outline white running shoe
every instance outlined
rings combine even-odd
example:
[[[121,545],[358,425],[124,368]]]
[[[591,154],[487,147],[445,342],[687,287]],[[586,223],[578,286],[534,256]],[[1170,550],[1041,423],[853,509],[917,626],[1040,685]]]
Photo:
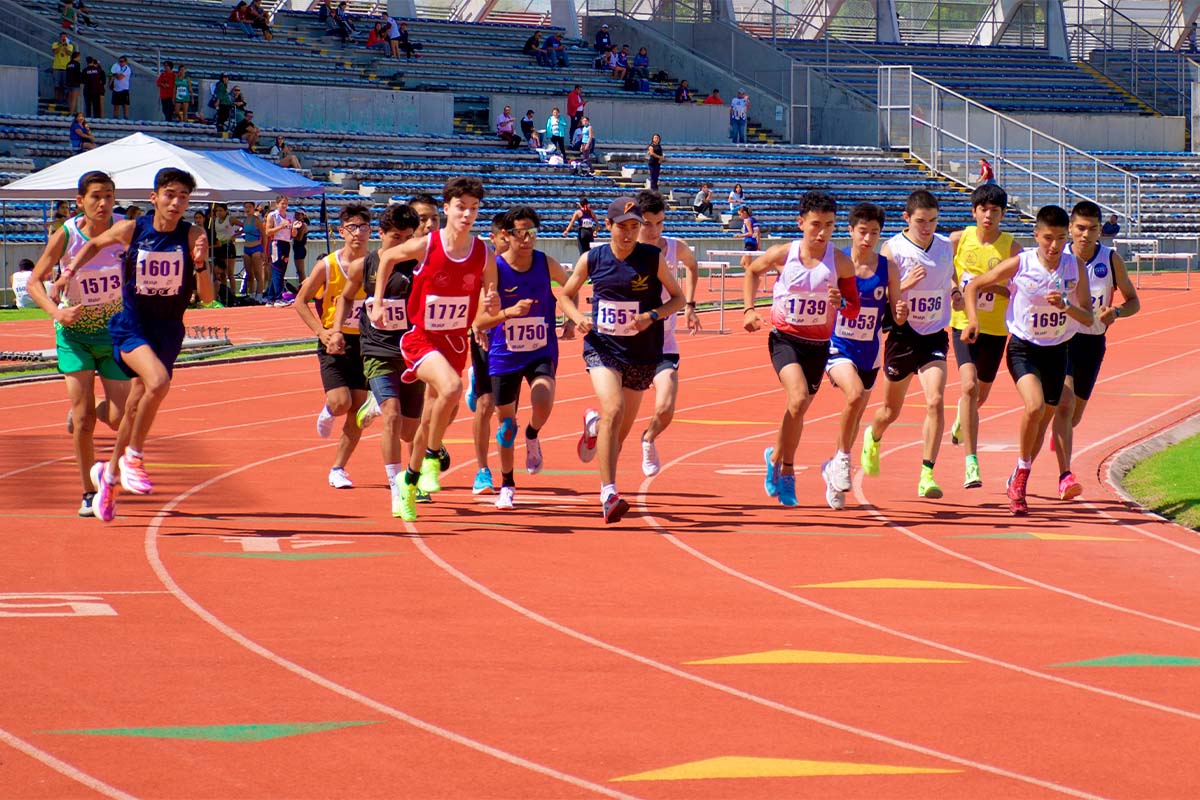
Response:
[[[327,407],[323,407],[317,419],[316,426],[318,435],[322,438],[329,438],[332,432],[334,424],[334,416],[330,414]]]
[[[512,510],[514,506],[515,488],[510,486],[503,486],[500,490],[499,495],[495,503],[496,509],[507,510]]]
[[[328,477],[328,481],[330,486],[337,489],[348,489],[353,488],[353,484],[348,474],[344,468],[333,467],[330,471]]]
[[[656,475],[660,470],[660,463],[655,443],[642,438],[641,442],[642,454],[642,470],[644,475],[648,477]]]
[[[525,440],[526,456],[526,466],[528,474],[533,475],[537,474],[543,469],[543,455],[539,440],[535,438],[531,439],[527,437]]]
[[[580,459],[584,464],[594,460],[597,446],[599,413],[594,409],[588,408],[585,413],[584,420],[584,429],[577,445],[577,452]]]
[[[851,462],[849,453],[837,453],[832,460],[833,472],[833,487],[839,492],[847,492],[852,489]]]
[[[834,510],[842,510],[845,506],[845,498],[844,493],[837,490],[834,482],[836,478],[835,458],[824,462],[821,469],[821,474],[826,486],[826,501],[830,508]]]

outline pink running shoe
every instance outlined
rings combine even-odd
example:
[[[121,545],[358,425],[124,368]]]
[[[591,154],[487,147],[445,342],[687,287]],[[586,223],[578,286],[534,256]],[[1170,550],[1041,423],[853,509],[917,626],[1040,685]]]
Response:
[[[105,462],[99,462],[102,466],[99,483],[97,490],[92,499],[92,510],[94,516],[104,522],[111,522],[115,516],[115,508],[116,486],[106,479],[103,468]]]
[[[1072,472],[1068,471],[1060,480],[1058,484],[1058,490],[1060,499],[1065,501],[1073,499],[1077,497],[1082,493],[1083,489]]]
[[[134,494],[145,495],[152,493],[153,485],[148,475],[145,471],[142,458],[126,455],[122,455],[119,460],[121,486],[127,491]]]

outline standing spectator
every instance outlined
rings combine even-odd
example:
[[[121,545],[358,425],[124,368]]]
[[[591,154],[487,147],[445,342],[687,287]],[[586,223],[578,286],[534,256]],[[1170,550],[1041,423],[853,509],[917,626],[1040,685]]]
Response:
[[[112,91],[112,102],[114,114],[114,118],[120,117],[128,120],[130,101],[130,89],[132,69],[128,62],[128,56],[121,55],[115,64],[110,68],[109,85]]]
[[[569,235],[573,227],[578,223],[577,238],[577,245],[581,255],[589,251],[593,240],[597,223],[597,218],[594,211],[590,207],[589,200],[585,197],[581,197],[578,202],[578,207],[570,219],[567,226],[562,235],[565,237]]]
[[[290,258],[292,241],[296,219],[288,209],[289,202],[287,196],[279,195],[276,199],[276,208],[268,214],[265,224],[264,239],[267,244],[268,256],[271,267],[271,278],[265,298],[266,301],[279,307],[289,304],[282,298],[284,287],[284,280]]]
[[[300,209],[295,212],[296,221],[293,227],[293,250],[292,254],[299,282],[303,283],[306,278],[307,242],[309,231],[309,220],[306,213]]]
[[[583,174],[591,175],[592,165],[592,160],[595,148],[595,136],[589,118],[584,116],[578,129],[580,158],[579,163],[579,171]]]
[[[71,55],[76,49],[70,41],[66,32],[61,32],[57,41],[52,44],[52,67],[55,103],[61,103],[65,101],[67,92],[66,75],[66,69],[71,59]]]
[[[725,101],[721,98],[719,89],[714,88],[709,96],[704,99],[703,104],[708,105],[724,105]]]
[[[542,146],[541,140],[535,128],[535,111],[530,108],[520,122],[521,129],[526,140],[532,149],[536,149]]]
[[[1116,214],[1112,214],[1106,222],[1101,226],[1101,236],[1114,237],[1118,235],[1121,229]]]
[[[229,85],[229,74],[222,73],[212,89],[212,100],[215,100],[216,106],[215,126],[217,134],[219,135],[229,130],[229,121],[233,114],[233,98]]]
[[[217,298],[226,305],[233,305],[231,287],[235,268],[236,252],[235,238],[236,230],[233,219],[230,215],[226,204],[220,203],[214,205],[211,222],[213,247],[211,251],[214,269],[214,286]]]
[[[736,214],[746,201],[742,185],[738,182],[730,192],[727,199],[729,207],[730,214]]]
[[[730,138],[733,143],[747,143],[747,131],[750,102],[747,97],[745,89],[739,89],[734,99],[730,101]]]
[[[261,133],[260,129],[254,124],[253,115],[253,111],[246,111],[245,115],[235,126],[232,133],[234,137],[245,142],[247,146],[246,148],[249,152],[253,153]]]
[[[980,170],[975,184],[978,186],[995,183],[994,175],[994,171],[991,164],[986,159],[981,157],[979,161]]]
[[[105,75],[102,66],[94,56],[88,56],[86,65],[83,71],[83,92],[85,113],[92,118],[104,118]]]
[[[496,124],[496,128],[498,137],[506,142],[510,148],[515,148],[520,146],[523,138],[519,135],[515,134],[515,119],[512,114],[511,107],[506,105],[497,119]]]
[[[265,275],[263,269],[263,242],[262,238],[263,222],[258,206],[252,202],[245,202],[243,216],[241,221],[243,240],[243,270],[244,278],[242,293],[258,304],[263,304],[263,292],[266,288]]]
[[[188,120],[192,96],[191,82],[184,65],[180,65],[176,73],[175,82],[175,112],[178,120],[184,123]]]
[[[568,126],[565,119],[561,115],[559,107],[554,107],[546,122],[545,129],[546,137],[565,159],[566,153],[566,145],[565,138],[568,133]]]
[[[647,47],[641,47],[632,60],[632,73],[634,78],[648,80],[650,75],[649,71],[650,67],[650,61],[648,55]]]
[[[176,117],[175,95],[176,75],[172,61],[164,61],[163,70],[156,78],[156,84],[164,121],[170,121]]]
[[[692,103],[692,98],[691,93],[688,87],[688,81],[684,79],[680,81],[680,82],[675,93],[675,101],[677,104]]]
[[[381,13],[381,17],[379,25],[382,29],[382,33],[389,46],[391,56],[398,60],[400,56],[400,27],[396,19],[388,14],[386,8]],[[368,39],[368,46],[371,44]]]
[[[542,52],[545,54],[547,65],[553,68],[569,67],[569,63],[566,56],[565,50],[565,46],[559,36],[552,32],[546,39],[542,46]]]
[[[407,61],[421,56],[415,51],[421,47],[421,44],[412,43],[406,22],[400,22],[398,30],[398,47],[405,52]]]
[[[573,139],[583,117],[586,101],[583,97],[581,85],[576,84],[571,92],[567,95],[567,115],[571,118],[569,136]]]
[[[12,287],[16,307],[22,309],[39,307],[36,302],[28,293],[27,287],[35,266],[33,260],[25,258],[19,262],[19,270],[12,275]]]
[[[73,114],[79,111],[80,96],[83,83],[83,70],[81,62],[81,55],[77,49],[71,55],[66,71],[66,80],[68,113]]]
[[[72,148],[77,152],[82,152],[96,148],[96,142],[88,126],[83,113],[76,113],[72,124],[69,130],[69,137]]]
[[[612,43],[608,24],[602,24],[595,36],[595,49],[597,53],[603,54],[608,52],[612,48]]]
[[[702,218],[712,218],[714,209],[712,199],[712,193],[708,183],[703,183],[700,189],[694,196],[692,206],[698,222]]]
[[[647,151],[650,190],[657,192],[661,167],[662,163],[666,158],[663,151],[660,134],[656,133],[652,135]]]

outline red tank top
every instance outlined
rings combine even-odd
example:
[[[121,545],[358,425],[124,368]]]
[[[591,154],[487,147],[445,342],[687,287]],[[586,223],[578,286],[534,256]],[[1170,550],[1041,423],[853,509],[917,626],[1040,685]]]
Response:
[[[473,238],[471,249],[467,257],[460,261],[453,260],[445,252],[440,229],[430,233],[424,262],[413,272],[412,286],[408,301],[408,318],[413,326],[432,333],[465,335],[477,313],[483,271],[486,259],[486,246],[477,238]]]

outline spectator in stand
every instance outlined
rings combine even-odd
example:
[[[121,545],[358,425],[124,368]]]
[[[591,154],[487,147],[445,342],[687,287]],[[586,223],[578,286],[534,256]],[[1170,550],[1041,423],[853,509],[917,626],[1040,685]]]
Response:
[[[609,65],[613,79],[624,81],[627,68],[621,64],[620,51],[616,45],[613,45],[609,54]]]
[[[253,111],[246,111],[244,116],[235,126],[232,133],[234,137],[245,142],[247,146],[246,148],[249,152],[253,153],[261,133],[260,129],[254,124],[253,115]]]
[[[712,193],[708,183],[704,183],[694,196],[692,206],[698,222],[703,218],[712,218],[714,209],[712,199]]]
[[[277,135],[275,138],[275,142],[270,151],[270,155],[281,166],[296,169],[302,169],[301,164],[298,158],[293,152],[291,146],[285,141],[283,136]]]
[[[59,34],[58,40],[52,44],[52,64],[53,80],[55,103],[61,103],[65,101],[67,92],[66,75],[66,69],[71,60],[71,56],[75,51],[75,47],[70,41],[66,32]]]
[[[94,118],[104,118],[105,75],[102,67],[97,59],[88,55],[83,72],[83,87],[84,109],[87,116]]]
[[[78,23],[76,27],[77,29],[80,25],[89,27],[98,28],[99,26],[92,18],[89,13],[89,7],[81,0],[77,7],[78,11],[77,15]]]
[[[382,33],[391,53],[391,57],[399,60],[400,54],[400,48],[399,44],[400,36],[400,26],[396,19],[388,14],[386,8],[379,13],[381,17],[379,25],[382,29]]]
[[[398,37],[397,42],[399,49],[404,51],[407,60],[420,57],[420,54],[416,52],[422,45],[412,42],[407,26],[407,22],[400,22],[398,30]]]
[[[525,42],[522,51],[525,54],[533,57],[539,66],[549,66],[546,56],[542,49],[541,39],[541,35],[540,31],[535,31]]]
[[[12,275],[12,287],[16,307],[20,309],[37,308],[37,303],[29,295],[27,289],[28,282],[33,273],[35,265],[31,259],[26,258],[20,260],[18,271]]]
[[[173,62],[168,60],[163,63],[163,69],[157,77],[156,84],[164,121],[170,121],[175,118],[175,95],[176,73],[174,69]]]
[[[251,4],[246,9],[247,20],[254,29],[262,32],[263,36],[266,41],[271,41],[273,37],[273,33],[269,23],[269,16],[262,7],[262,0],[252,0]]]
[[[551,112],[546,122],[545,129],[546,137],[565,159],[566,153],[566,137],[568,134],[568,126],[558,107],[554,107]]]
[[[370,50],[384,50],[389,45],[383,23],[376,22],[368,33],[365,47]]]
[[[520,135],[515,134],[515,119],[512,114],[511,107],[506,105],[503,109],[501,113],[497,118],[496,127],[498,137],[506,142],[510,148],[514,148],[519,147],[523,140]]]
[[[634,78],[649,80],[650,61],[648,55],[647,47],[641,47],[632,60],[632,74]]]
[[[734,99],[730,101],[730,138],[733,143],[746,143],[747,138],[748,115],[750,106],[750,102],[744,89],[739,89]]]
[[[530,108],[520,122],[521,129],[526,140],[532,149],[541,148],[541,139],[535,129],[535,111]]]
[[[576,84],[573,89],[567,96],[567,114],[571,121],[569,135],[573,139],[583,117],[586,101],[583,97],[581,85]]]
[[[661,142],[661,138],[660,134],[656,133],[652,135],[647,151],[647,156],[649,176],[649,188],[653,191],[658,191],[659,178],[662,162],[666,160]]]
[[[317,18],[319,22],[326,26],[327,31],[332,30],[333,22],[333,10],[331,4],[331,0],[321,0],[318,10]]]
[[[128,62],[128,56],[121,55],[115,64],[110,68],[109,85],[112,91],[112,102],[114,114],[114,118],[120,117],[128,120],[130,101],[130,89],[132,69]]]
[[[579,173],[590,175],[592,170],[592,161],[595,148],[595,136],[588,117],[584,116],[578,129],[579,145]]]
[[[629,45],[622,45],[621,50],[617,52],[616,61],[617,65],[622,71],[620,80],[624,81],[628,78],[630,69],[630,64]]]
[[[680,81],[680,82],[675,93],[675,102],[679,104],[690,103],[692,102],[692,98],[690,90],[688,87],[688,81],[684,79]]]
[[[65,0],[60,9],[60,25],[63,30],[72,30],[76,29],[77,13],[73,0]]]
[[[88,126],[83,113],[75,113],[73,122],[69,130],[69,136],[72,148],[77,152],[82,152],[96,148],[96,142]]]
[[[192,83],[184,65],[180,65],[176,73],[175,84],[175,110],[176,118],[181,122],[188,122],[191,103],[193,96]]]
[[[303,283],[306,277],[307,240],[309,232],[309,219],[304,211],[296,209],[295,214],[296,220],[293,227],[293,250],[292,255],[299,281]]]
[[[235,123],[242,121],[247,113],[249,113],[247,101],[238,86],[234,86],[232,92],[231,96],[233,111],[233,119]]]
[[[130,204],[125,211],[125,220],[135,220],[142,215],[143,212],[140,206]]]
[[[255,32],[249,21],[248,5],[244,0],[240,0],[231,11],[228,17],[228,22],[236,26],[249,37],[255,37]]]
[[[1101,236],[1114,237],[1118,235],[1121,229],[1116,214],[1112,214],[1106,222],[1101,226]]]
[[[233,98],[230,90],[228,74],[222,73],[212,89],[212,100],[215,100],[216,106],[215,124],[217,135],[221,134],[229,129],[229,122],[233,114]]]
[[[55,210],[51,221],[46,225],[47,239],[53,236],[71,216],[71,212],[70,205],[65,201],[58,201],[55,206]]]
[[[547,65],[552,68],[569,67],[569,63],[565,51],[565,45],[558,35],[552,32],[546,39],[542,46],[542,51],[546,57]]]
[[[72,54],[66,70],[66,80],[68,113],[73,114],[79,111],[79,107],[83,77],[83,69],[81,61],[81,55],[77,49]]]
[[[729,208],[729,213],[736,214],[741,207],[746,204],[746,200],[742,186],[739,182],[730,192],[727,199]]]
[[[719,89],[714,88],[709,96],[704,99],[703,104],[710,105],[720,105],[722,106],[726,103],[720,95]]]
[[[604,54],[608,52],[612,47],[612,43],[608,24],[602,24],[595,36],[595,49],[597,53]]]
[[[991,164],[984,158],[979,158],[979,164],[980,170],[976,182],[976,186],[995,183],[994,175],[994,171]]]
[[[347,4],[344,0],[338,4],[333,16],[336,31],[340,37],[343,45],[347,44],[353,37],[355,33],[355,27],[349,13]]]
[[[214,204],[211,222],[213,248],[211,249],[214,271],[214,278],[217,298],[227,305],[231,304],[232,297],[227,298],[234,275],[236,255],[236,246],[234,242],[236,235],[236,227],[225,203]]]

